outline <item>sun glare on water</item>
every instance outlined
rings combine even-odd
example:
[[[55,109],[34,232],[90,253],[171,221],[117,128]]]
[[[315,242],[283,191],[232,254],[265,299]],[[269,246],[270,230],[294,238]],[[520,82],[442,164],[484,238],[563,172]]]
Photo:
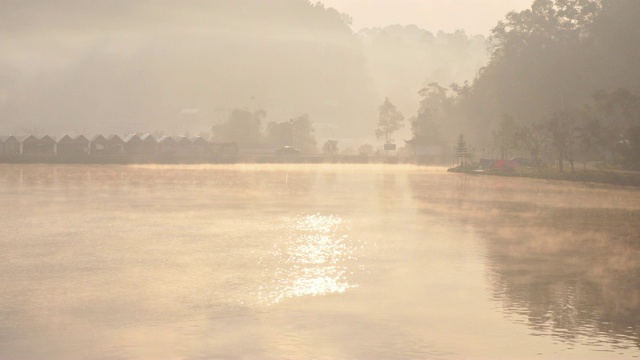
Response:
[[[350,240],[348,234],[348,222],[338,216],[314,214],[284,219],[279,231],[284,241],[277,242],[271,255],[277,264],[272,282],[268,288],[264,288],[261,295],[262,301],[266,303],[278,303],[286,299],[296,297],[325,295],[333,293],[342,293],[355,286],[348,279],[349,271],[346,262],[353,259],[356,247]]]

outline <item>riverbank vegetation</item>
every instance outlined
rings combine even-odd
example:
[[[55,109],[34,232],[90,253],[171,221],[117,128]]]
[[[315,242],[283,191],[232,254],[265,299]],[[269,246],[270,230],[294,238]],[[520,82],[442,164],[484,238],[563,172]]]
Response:
[[[640,2],[627,0],[583,0],[577,1],[535,0],[530,9],[510,13],[492,30],[490,40],[491,59],[473,81],[462,86],[454,84],[446,94],[439,97],[444,105],[433,107],[446,116],[439,122],[448,124],[449,141],[455,139],[453,131],[464,133],[466,141],[464,152],[456,145],[456,171],[475,172],[482,168],[483,173],[505,176],[522,176],[551,179],[583,181],[638,186],[640,180],[640,141],[640,69],[636,65],[640,59],[636,44],[640,41],[640,33],[634,19],[640,15]],[[518,166],[502,163],[494,167],[495,160],[515,161]]]
[[[490,39],[491,58],[472,83],[452,86],[446,94],[440,95],[432,91],[428,100],[441,99],[437,106],[430,106],[431,113],[446,114],[440,124],[447,124],[450,141],[459,133],[464,133],[470,147],[475,147],[476,155],[487,158],[510,159],[514,157],[527,157],[536,162],[554,163],[562,172],[567,162],[573,171],[579,162],[585,169],[588,162],[604,162],[609,165],[629,169],[640,169],[640,70],[636,65],[640,58],[636,45],[640,38],[634,18],[640,14],[640,2],[625,0],[595,0],[567,1],[535,0],[529,10],[509,13],[492,31]]]

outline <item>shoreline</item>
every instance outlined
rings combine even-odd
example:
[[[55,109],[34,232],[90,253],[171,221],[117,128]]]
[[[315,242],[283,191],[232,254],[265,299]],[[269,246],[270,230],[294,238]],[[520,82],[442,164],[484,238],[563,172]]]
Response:
[[[496,169],[484,170],[469,168],[450,168],[447,172],[477,175],[482,175],[508,177],[531,178],[536,179],[566,181],[623,186],[640,187],[640,172],[620,170],[586,170],[564,171],[562,172],[557,169],[543,168],[536,169],[532,168],[523,168],[506,171]]]
[[[446,168],[439,159],[428,157],[382,156],[340,155],[326,155],[294,155],[290,156],[268,155],[228,155],[206,156],[122,156],[72,156],[50,155],[22,155],[16,156],[0,155],[0,164],[8,164],[87,165],[204,165],[229,164],[407,164],[421,166],[437,166]],[[557,169],[547,168],[522,168],[506,170],[496,169],[483,170],[473,167],[456,167],[448,168],[447,172],[471,175],[481,175],[565,181],[600,184],[640,188],[640,172],[620,170],[578,170],[561,172]]]
[[[92,156],[88,155],[79,156],[57,155],[0,155],[0,164],[75,164],[100,165],[119,164],[123,165],[146,164],[171,165],[188,164],[196,165],[201,164],[314,164],[408,164],[447,167],[440,160],[428,157],[384,156],[340,155],[264,155],[239,154],[233,155],[175,156],[149,155]]]

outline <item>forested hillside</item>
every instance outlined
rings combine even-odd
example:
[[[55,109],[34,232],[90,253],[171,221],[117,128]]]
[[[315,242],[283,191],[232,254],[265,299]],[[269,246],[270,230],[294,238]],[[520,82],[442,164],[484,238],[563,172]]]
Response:
[[[26,129],[55,133],[65,132],[100,133],[164,130],[171,133],[210,129],[212,125],[227,119],[235,108],[266,111],[267,119],[281,121],[308,113],[319,131],[328,130],[351,134],[358,132],[375,116],[375,94],[364,66],[365,62],[359,40],[349,26],[349,17],[331,9],[303,0],[278,0],[266,2],[249,0],[204,2],[195,0],[176,2],[111,1],[99,3],[68,0],[59,2],[11,2],[2,6],[0,34],[4,40],[0,44],[0,113],[2,132],[7,133]]]
[[[538,157],[545,151],[549,156],[571,161],[606,159],[629,160],[629,152],[638,151],[637,128],[640,124],[640,27],[636,24],[640,14],[640,2],[632,0],[535,0],[529,10],[509,13],[492,31],[489,39],[490,61],[468,86],[432,86],[430,91],[426,91],[423,104],[432,103],[422,108],[422,116],[413,124],[423,132],[422,136],[435,133],[450,146],[458,134],[464,133],[469,143],[476,147],[477,154],[484,148],[486,153],[492,148],[503,156],[519,153]]]

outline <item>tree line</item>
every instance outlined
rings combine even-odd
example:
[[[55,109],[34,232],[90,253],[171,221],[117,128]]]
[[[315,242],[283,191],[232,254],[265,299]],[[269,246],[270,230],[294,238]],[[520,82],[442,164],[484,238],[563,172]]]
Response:
[[[418,93],[421,97],[415,116],[409,118],[414,139],[451,148],[460,134],[465,134],[468,143],[498,157],[527,156],[537,161],[554,159],[561,168],[567,161],[573,170],[575,162],[602,161],[626,167],[640,168],[640,75],[639,28],[635,22],[640,16],[640,2],[632,0],[535,0],[530,9],[519,12],[511,12],[492,29],[489,41],[490,61],[471,82],[453,83],[447,87],[432,82]]]

